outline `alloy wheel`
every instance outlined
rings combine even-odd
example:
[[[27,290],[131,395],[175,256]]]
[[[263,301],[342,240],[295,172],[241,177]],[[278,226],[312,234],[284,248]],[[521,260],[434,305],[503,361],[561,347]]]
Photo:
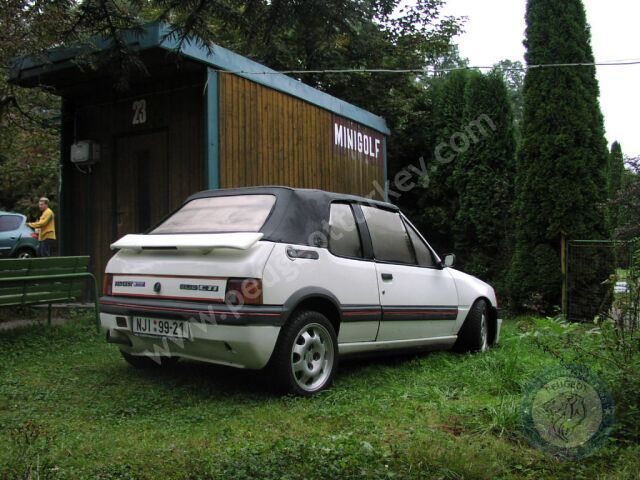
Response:
[[[291,351],[291,366],[294,378],[299,387],[308,392],[312,392],[321,389],[330,377],[333,367],[335,356],[333,344],[328,330],[320,324],[313,323],[304,326],[295,337]]]

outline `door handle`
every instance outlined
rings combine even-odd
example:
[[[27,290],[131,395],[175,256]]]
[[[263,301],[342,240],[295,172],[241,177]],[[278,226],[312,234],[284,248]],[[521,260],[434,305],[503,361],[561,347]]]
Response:
[[[381,274],[382,280],[387,281],[393,280],[393,274],[383,273]]]

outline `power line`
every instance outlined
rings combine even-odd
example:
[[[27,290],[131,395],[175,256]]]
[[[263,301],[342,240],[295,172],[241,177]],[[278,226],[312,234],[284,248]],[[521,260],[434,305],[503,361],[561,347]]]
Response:
[[[541,68],[568,67],[595,66],[623,66],[636,65],[640,64],[640,59],[633,59],[631,60],[625,60],[605,62],[583,63],[552,64],[532,65],[523,68],[523,70]]]
[[[417,69],[331,69],[309,70],[263,70],[259,71],[243,70],[238,70],[232,71],[228,70],[218,69],[219,72],[248,75],[269,75],[284,74],[288,75],[309,74],[340,74],[363,73],[400,74],[431,74],[446,73],[463,70],[489,70],[512,71],[525,71],[537,69],[584,67],[628,66],[635,65],[640,65],[640,59],[633,59],[629,60],[623,60],[603,62],[579,63],[541,64],[528,65],[520,67],[480,66],[470,66],[443,68],[428,67]]]

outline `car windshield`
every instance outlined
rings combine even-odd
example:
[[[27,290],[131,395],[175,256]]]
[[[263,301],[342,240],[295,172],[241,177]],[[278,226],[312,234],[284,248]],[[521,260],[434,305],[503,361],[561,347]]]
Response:
[[[18,229],[22,221],[22,217],[15,215],[2,215],[0,218],[0,232],[5,232],[12,231]]]
[[[239,195],[237,196],[226,196],[195,199],[189,202],[150,233],[155,234],[205,233],[242,232],[256,232],[261,229],[273,208],[277,197],[273,195]]]

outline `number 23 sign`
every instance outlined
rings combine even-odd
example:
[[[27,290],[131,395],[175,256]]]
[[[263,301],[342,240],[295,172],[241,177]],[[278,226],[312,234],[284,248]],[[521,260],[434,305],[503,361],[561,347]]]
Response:
[[[146,106],[147,108],[146,100],[142,99],[143,100],[137,100],[132,103],[132,109],[133,113],[132,122],[133,125],[140,125],[146,123],[147,119],[147,111]]]

